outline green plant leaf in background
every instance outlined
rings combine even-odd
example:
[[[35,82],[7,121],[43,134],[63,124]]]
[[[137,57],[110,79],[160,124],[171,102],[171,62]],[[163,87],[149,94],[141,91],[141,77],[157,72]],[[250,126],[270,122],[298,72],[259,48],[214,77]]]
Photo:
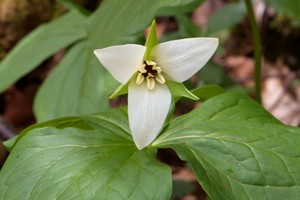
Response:
[[[165,1],[166,6],[163,7],[158,10],[157,15],[162,16],[174,16],[174,15],[187,13],[192,11],[202,3],[205,1],[203,0],[186,0],[184,4],[182,4],[180,0],[169,0]],[[172,2],[172,4],[167,5],[168,2]]]
[[[225,72],[223,68],[219,65],[211,61],[209,61],[204,68],[197,73],[197,75],[200,79],[202,81],[206,84],[212,84],[223,85],[226,80],[227,78],[228,80],[228,76]]]
[[[184,15],[178,15],[180,14],[176,15],[176,19],[180,27],[179,26],[180,35],[183,37],[197,37],[201,36],[202,32],[201,33],[201,28],[197,25],[192,22],[189,18],[188,16]]]
[[[230,28],[232,27],[241,21],[244,17],[246,13],[246,8],[244,2],[245,1],[237,1],[239,2],[235,2],[226,4],[215,12],[209,19],[207,23],[207,31],[206,29],[207,34],[210,34],[221,30],[226,28]]]
[[[184,38],[195,37],[199,37],[203,36],[201,28],[192,22],[189,17],[185,14],[176,13],[175,18],[178,26],[178,30],[175,31],[170,33],[167,33],[161,36],[159,40],[161,42],[165,42],[170,40],[174,40]]]
[[[84,23],[86,18],[76,11],[72,11],[61,17],[55,20],[51,23],[46,24],[39,27],[18,43],[14,49],[5,57],[0,64],[0,92],[4,91],[7,88],[14,83],[23,76],[32,70],[46,59],[51,56],[55,53],[64,48],[75,42],[84,38],[87,36],[87,32],[84,27]]]
[[[193,183],[186,182],[178,180],[174,180],[173,183],[173,190],[171,199],[179,199],[183,197],[185,195],[191,193],[195,189]]]
[[[300,162],[299,158],[300,154],[300,129],[296,127],[292,127],[284,125],[274,118],[258,104],[248,97],[240,94],[232,93],[224,93],[208,100],[195,110],[170,122],[168,127],[153,144],[152,146],[173,148],[183,160],[187,160],[192,166],[196,176],[200,183],[211,199],[221,200],[260,199],[270,199],[274,200],[291,199],[297,199],[300,195]]]
[[[225,92],[225,90],[221,87],[217,85],[209,84],[207,85],[203,85],[205,86],[192,90],[191,92],[196,96],[202,100],[207,100],[213,97],[221,94]]]
[[[45,200],[50,199],[123,199],[125,200],[130,199],[134,200],[139,199],[155,199],[164,200],[169,198],[171,194],[171,172],[170,168],[160,163],[156,159],[156,150],[152,148],[148,148],[142,151],[137,150],[131,138],[129,131],[126,112],[120,109],[116,109],[102,114],[92,115],[85,116],[81,118],[70,118],[46,122],[50,126],[35,125],[36,127],[24,132],[11,153],[7,161],[0,172],[0,199],[10,200],[15,199],[41,199]]]
[[[299,10],[300,6],[300,1],[290,0],[265,0],[265,1],[269,7],[270,6],[280,13],[288,16],[300,22],[300,14]]]
[[[75,2],[71,0],[59,0],[60,3],[66,8],[70,10],[77,10],[81,13],[85,15],[89,15],[92,13],[81,5],[77,3],[79,2]]]
[[[209,61],[204,68],[197,73],[197,75],[201,82],[203,82],[204,86],[213,84],[214,85],[218,85],[224,88],[228,91],[233,91],[241,93],[247,93],[247,90],[234,82],[224,70],[221,66],[216,63]]]

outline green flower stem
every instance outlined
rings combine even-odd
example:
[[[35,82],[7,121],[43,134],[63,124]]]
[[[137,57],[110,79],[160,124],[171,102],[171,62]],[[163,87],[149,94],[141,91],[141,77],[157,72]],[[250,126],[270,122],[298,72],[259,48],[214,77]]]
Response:
[[[253,36],[254,48],[255,68],[255,91],[256,101],[260,103],[261,103],[261,55],[262,51],[261,44],[260,34],[256,21],[252,5],[251,0],[245,0],[246,5],[247,9],[248,16],[251,26]]]

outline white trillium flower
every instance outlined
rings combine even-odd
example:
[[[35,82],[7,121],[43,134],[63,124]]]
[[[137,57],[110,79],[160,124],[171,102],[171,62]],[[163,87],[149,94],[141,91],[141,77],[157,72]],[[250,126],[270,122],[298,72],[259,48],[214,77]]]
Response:
[[[122,84],[128,84],[128,110],[129,124],[133,139],[138,149],[142,149],[150,144],[156,138],[160,131],[167,116],[171,102],[171,92],[165,83],[171,81],[180,83],[190,78],[204,66],[214,53],[218,45],[218,38],[189,38],[161,43],[153,47],[149,59],[144,60],[144,55],[146,51],[146,47],[141,45],[131,44],[115,46],[95,50],[94,53],[103,65],[112,75],[116,80]]]

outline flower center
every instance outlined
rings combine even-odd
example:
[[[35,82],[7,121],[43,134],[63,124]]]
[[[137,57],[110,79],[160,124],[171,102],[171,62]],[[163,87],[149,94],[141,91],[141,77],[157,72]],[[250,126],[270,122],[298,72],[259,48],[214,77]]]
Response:
[[[165,79],[161,73],[162,71],[161,69],[155,62],[146,60],[141,66],[138,71],[138,74],[136,79],[136,83],[139,85],[145,80],[147,81],[147,85],[148,89],[152,90],[155,86],[155,81],[160,82],[158,83],[163,84],[165,83]]]

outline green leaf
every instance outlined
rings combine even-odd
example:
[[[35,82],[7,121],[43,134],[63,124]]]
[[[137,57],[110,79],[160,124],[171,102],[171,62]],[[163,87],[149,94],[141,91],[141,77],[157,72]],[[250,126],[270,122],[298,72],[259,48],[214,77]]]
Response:
[[[300,21],[300,14],[299,9],[300,5],[300,1],[290,0],[266,0],[267,5],[272,7],[281,14],[282,14],[286,15],[298,21]]]
[[[191,92],[196,96],[203,100],[206,100],[223,93],[225,92],[223,88],[217,85],[203,85],[205,86],[192,90]]]
[[[0,64],[0,78],[1,82],[0,87],[0,92],[3,91],[23,76],[28,73],[40,64],[46,59],[54,54],[59,50],[70,45],[75,42],[79,40],[87,37],[87,33],[84,27],[84,23],[86,18],[79,13],[75,11],[68,13],[54,21],[50,23],[41,26],[32,32],[20,42],[16,46],[5,58]]]
[[[184,97],[194,100],[199,100],[199,98],[187,89],[184,85],[184,84],[171,81],[166,81],[166,84],[171,92],[173,96],[178,97]]]
[[[154,46],[156,46],[158,43],[158,41],[156,33],[156,23],[154,19],[151,25],[149,33],[145,44],[146,48],[146,51],[144,56],[144,60],[147,60],[151,59],[150,56],[152,50]]]
[[[207,25],[207,34],[210,34],[219,31],[223,29],[232,27],[238,23],[241,22],[244,17],[246,13],[246,8],[243,1],[238,1],[240,2],[229,3],[217,10],[209,19]]]
[[[110,92],[117,86],[117,84],[104,68],[99,63],[97,60],[90,61],[92,52],[86,50],[88,45],[86,41],[82,41],[71,48],[67,54],[49,77],[42,85],[37,94],[36,100],[34,105],[34,109],[37,117],[40,122],[60,117],[70,116],[74,116],[79,114],[99,112],[108,109],[109,105],[108,101]]]
[[[66,118],[62,118],[49,121],[37,124],[31,125],[33,126],[28,127],[19,134],[12,138],[4,142],[4,144],[9,151],[11,151],[18,141],[30,131],[37,128],[41,128],[47,126],[53,126],[57,128],[64,128],[72,126],[73,123],[75,127],[85,130],[89,130],[92,129],[91,127],[80,118],[76,117],[64,117]]]
[[[184,14],[176,13],[175,18],[178,26],[178,30],[171,32],[172,33],[167,33],[161,36],[159,39],[160,42],[164,42],[172,40],[176,40],[184,38],[193,37],[199,37],[203,36],[201,28],[192,22],[191,18],[188,15]]]
[[[79,4],[71,0],[59,0],[60,3],[66,8],[70,10],[77,10],[82,13],[82,14],[87,15],[91,14],[91,12]]]
[[[201,4],[205,0],[187,0],[183,1],[177,0],[166,0],[161,2],[165,2],[166,5],[160,9],[158,11],[157,15],[160,16],[173,16],[178,14],[182,14],[186,13],[191,12]],[[168,2],[173,3],[168,5],[167,4]]]
[[[105,47],[118,44],[127,43],[128,38],[136,35],[143,34],[145,29],[149,26],[155,17],[157,10],[163,7],[175,7],[184,5],[195,0],[154,0],[150,1],[130,0],[115,0],[113,1],[103,1],[99,8],[93,14],[89,19],[89,23],[90,41],[92,41],[91,46],[92,49]],[[111,10],[116,10],[119,12],[111,12]]]
[[[197,74],[197,75],[200,79],[202,81],[206,84],[218,84],[216,85],[224,84],[225,81],[226,83],[226,79],[229,79],[223,68],[219,65],[211,61],[209,61],[206,65],[206,67],[202,68]]]
[[[186,15],[182,15],[184,14],[180,15],[176,15],[176,19],[178,22],[179,26],[179,30],[181,34],[181,37],[185,38],[186,37],[197,37],[201,36],[201,28],[192,22],[190,18]]]
[[[187,160],[191,165],[200,183],[211,199],[239,200],[242,199],[270,199],[274,200],[289,199],[297,199],[300,195],[300,148],[299,144],[300,140],[300,129],[296,127],[286,126],[281,123],[273,117],[258,104],[248,97],[240,94],[232,93],[224,93],[205,102],[200,107],[188,114],[177,118],[171,122],[166,130],[153,144],[152,146],[173,148],[183,160]]]
[[[35,101],[35,112],[39,122],[59,117],[79,115],[107,110],[109,105],[108,101],[110,93],[119,85],[100,63],[92,52],[96,49],[107,47],[113,45],[128,43],[127,41],[134,42],[143,34],[145,29],[151,22],[154,18],[156,12],[160,7],[185,4],[185,0],[167,1],[155,0],[151,1],[129,0],[116,0],[112,1],[103,1],[100,6],[86,21],[85,25],[89,36],[84,40],[80,41],[73,46],[60,64],[50,76],[40,89]],[[118,12],[111,12],[113,10]]]
[[[196,188],[194,188],[194,183],[187,182],[179,180],[175,180],[174,182],[173,180],[173,187],[172,198],[170,199],[179,199],[183,197],[185,195],[189,193],[194,192],[192,191]]]
[[[155,149],[147,148],[141,151],[137,150],[128,131],[128,125],[127,116],[125,112],[120,109],[101,114],[84,116],[80,118],[66,119],[57,120],[54,122],[48,122],[51,126],[37,127],[26,132],[13,149],[0,173],[0,199],[10,200],[15,199],[56,199],[60,200],[71,199],[130,199],[134,200],[139,199],[159,199],[164,200],[169,198],[171,193],[171,169],[157,161]]]

